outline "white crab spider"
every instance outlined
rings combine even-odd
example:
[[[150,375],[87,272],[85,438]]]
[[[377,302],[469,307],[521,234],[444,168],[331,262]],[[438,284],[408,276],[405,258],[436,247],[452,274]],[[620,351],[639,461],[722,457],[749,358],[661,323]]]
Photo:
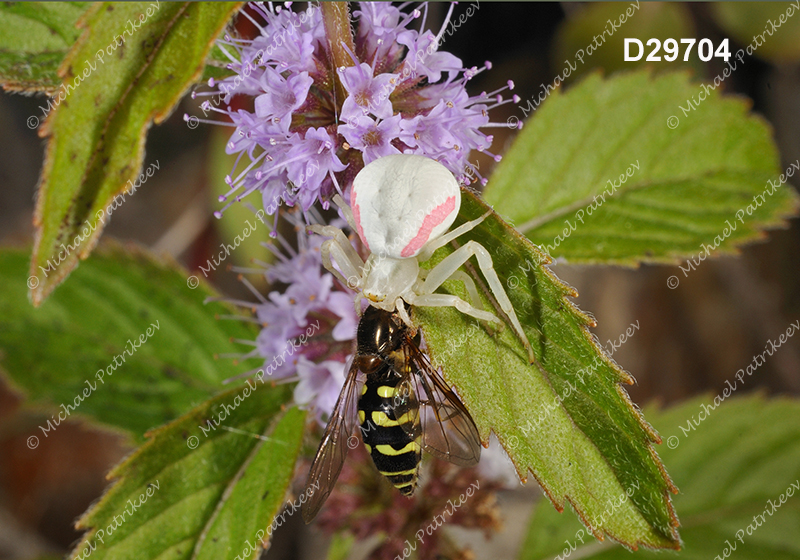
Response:
[[[358,303],[365,297],[374,306],[390,312],[396,311],[406,324],[414,328],[404,305],[444,307],[451,306],[477,319],[500,323],[500,319],[490,312],[483,310],[474,281],[459,268],[474,255],[492,293],[529,353],[529,358],[533,363],[533,352],[511,303],[494,269],[491,255],[480,243],[469,241],[428,271],[420,268],[418,263],[428,260],[436,250],[478,225],[489,213],[447,232],[459,212],[461,197],[460,187],[452,173],[440,163],[422,156],[398,154],[380,158],[365,166],[355,177],[351,193],[351,209],[337,196],[333,198],[341,208],[349,224],[357,233],[371,254],[365,263],[354,249],[346,235],[337,227],[316,225],[308,227],[311,231],[331,238],[321,245],[323,265],[343,283],[357,291],[356,310],[360,310]],[[434,293],[448,278],[463,281],[472,304],[454,295]],[[339,269],[333,266],[332,257]]]

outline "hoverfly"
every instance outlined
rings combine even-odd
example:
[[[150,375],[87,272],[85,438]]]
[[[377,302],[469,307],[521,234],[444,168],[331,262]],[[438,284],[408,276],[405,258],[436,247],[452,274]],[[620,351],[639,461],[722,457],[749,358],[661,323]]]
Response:
[[[302,514],[306,524],[313,520],[330,494],[339,475],[349,447],[347,442],[358,422],[361,429],[363,442],[377,469],[403,494],[410,497],[416,489],[422,450],[459,466],[473,466],[479,462],[481,447],[479,433],[469,413],[419,347],[420,340],[396,313],[369,306],[358,324],[356,352],[342,390],[330,418],[308,476],[306,488],[318,488],[303,505]]]

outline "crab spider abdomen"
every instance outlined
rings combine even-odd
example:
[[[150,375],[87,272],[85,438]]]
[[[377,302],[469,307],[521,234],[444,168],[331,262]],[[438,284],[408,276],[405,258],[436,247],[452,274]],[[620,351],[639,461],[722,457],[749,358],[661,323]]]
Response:
[[[460,188],[453,174],[439,162],[422,156],[399,154],[380,158],[365,166],[354,179],[351,195],[351,206],[358,234],[371,253],[397,259],[415,257],[431,239],[436,239],[448,231],[457,216],[460,206]]]

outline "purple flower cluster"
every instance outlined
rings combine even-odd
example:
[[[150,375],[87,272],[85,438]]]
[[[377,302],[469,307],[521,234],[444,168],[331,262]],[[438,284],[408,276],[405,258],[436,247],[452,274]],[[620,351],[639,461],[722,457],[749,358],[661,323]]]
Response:
[[[276,262],[267,266],[263,272],[271,285],[282,284],[287,286],[284,291],[272,291],[264,298],[248,281],[243,280],[258,299],[259,303],[234,302],[254,310],[261,329],[250,353],[235,356],[240,359],[261,358],[265,360],[261,369],[268,378],[290,382],[299,381],[294,394],[296,403],[315,407],[319,419],[330,414],[344,382],[345,364],[351,354],[358,321],[352,295],[336,288],[332,274],[323,271],[321,259],[320,246],[323,240],[318,236],[308,237],[302,227],[298,227],[298,249],[294,249],[279,235],[277,240],[283,248],[283,252],[274,245],[267,245],[276,257]]]
[[[387,2],[362,2],[354,13],[356,28],[352,50],[344,46],[352,64],[335,68],[319,5],[312,5],[304,12],[254,2],[248,7],[265,21],[255,39],[249,40],[227,37],[219,44],[231,60],[227,67],[237,74],[219,81],[208,81],[213,90],[200,94],[224,101],[225,109],[204,101],[202,111],[217,111],[229,117],[235,129],[227,146],[228,154],[239,154],[232,174],[225,178],[231,190],[219,199],[228,206],[259,190],[267,213],[274,214],[282,202],[308,209],[318,200],[327,208],[329,198],[348,189],[353,177],[365,164],[385,155],[400,153],[418,154],[439,160],[465,184],[479,173],[467,158],[471,150],[487,152],[493,140],[480,129],[497,125],[489,122],[488,110],[519,98],[505,99],[499,93],[514,86],[511,82],[495,92],[471,96],[465,91],[467,82],[487,67],[465,69],[460,59],[438,48],[453,9],[452,5],[439,35],[424,29],[428,8],[426,4],[408,14]],[[239,94],[252,99],[253,111],[231,108],[232,99]],[[422,16],[420,32],[409,25]],[[337,97],[337,82],[347,94]]]

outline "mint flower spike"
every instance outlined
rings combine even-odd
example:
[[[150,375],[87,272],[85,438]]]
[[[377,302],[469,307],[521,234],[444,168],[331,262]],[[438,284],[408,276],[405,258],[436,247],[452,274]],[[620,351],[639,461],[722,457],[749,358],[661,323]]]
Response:
[[[218,218],[233,203],[259,191],[265,211],[273,215],[281,205],[298,205],[306,212],[318,201],[327,209],[333,193],[345,194],[357,172],[373,159],[396,153],[423,155],[440,161],[465,185],[475,177],[486,183],[468,157],[472,149],[488,153],[493,138],[482,130],[506,124],[489,122],[489,111],[500,105],[519,101],[519,97],[503,98],[502,91],[513,89],[512,81],[498,91],[470,96],[465,87],[473,77],[492,66],[465,68],[459,58],[438,49],[454,8],[452,4],[438,35],[424,29],[428,10],[427,2],[408,13],[386,2],[362,2],[354,12],[353,49],[345,48],[354,65],[334,68],[319,5],[312,5],[301,13],[290,10],[290,2],[282,6],[257,2],[248,6],[263,22],[256,21],[245,11],[241,12],[257,26],[259,35],[252,40],[226,36],[218,44],[230,60],[228,68],[236,74],[222,80],[208,80],[210,91],[194,92],[194,97],[210,97],[200,105],[204,113],[218,112],[232,121],[219,123],[235,128],[225,151],[239,156],[226,182],[231,189],[219,199],[225,206],[215,213]],[[231,107],[236,96],[250,109]],[[421,18],[419,29],[410,28]]]

